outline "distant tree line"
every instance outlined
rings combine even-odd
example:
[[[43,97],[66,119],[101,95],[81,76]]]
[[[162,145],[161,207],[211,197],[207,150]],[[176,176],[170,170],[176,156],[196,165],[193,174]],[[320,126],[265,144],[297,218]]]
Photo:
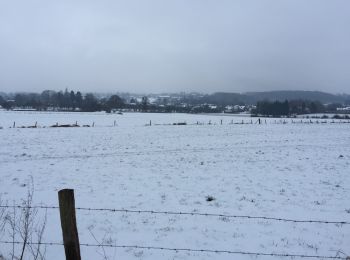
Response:
[[[41,93],[18,93],[10,98],[7,98],[0,96],[0,105],[4,108],[9,110],[12,109],[33,109],[41,111],[81,111],[85,112],[106,111],[108,114],[114,110],[127,109],[134,111],[141,112],[166,113],[178,112],[179,113],[187,113],[191,112],[192,106],[184,106],[181,104],[157,104],[151,103],[148,97],[144,96],[139,100],[132,98],[127,102],[117,95],[113,95],[109,97],[100,98],[91,93],[83,94],[79,91],[69,91],[67,89],[64,91],[58,91],[46,90]],[[205,110],[201,110],[197,112],[209,112]]]
[[[76,92],[72,91],[68,91],[67,88],[64,92],[62,91],[57,92],[49,90],[44,90],[41,94],[35,93],[17,93],[12,99],[8,100],[1,96],[0,97],[0,104],[3,108],[7,109],[20,108],[29,108],[39,110],[54,110],[56,109],[68,111],[84,111],[88,112],[99,111],[111,111],[112,109],[116,109],[123,108],[124,102],[119,96],[113,95],[107,99],[107,98],[98,99],[94,94],[88,93],[84,95],[79,91]]]
[[[300,114],[317,113],[332,112],[331,109],[336,110],[335,106],[329,107],[324,105],[318,101],[296,100],[290,100],[292,101],[285,100],[284,102],[278,101],[261,101],[257,102],[256,108],[251,112],[256,115],[269,116],[290,116]]]
[[[332,103],[325,105],[318,101],[303,100],[299,99],[280,101],[258,101],[255,105],[238,102],[238,94],[230,95],[226,98],[224,94],[205,95],[207,96],[190,94],[177,97],[169,102],[170,98],[157,100],[153,98],[152,103],[147,96],[137,98],[133,97],[129,97],[127,101],[116,95],[100,97],[91,93],[82,94],[80,91],[66,91],[58,91],[46,90],[41,93],[18,93],[10,95],[4,94],[0,98],[0,105],[6,109],[33,109],[41,111],[80,111],[89,112],[102,111],[111,112],[114,110],[127,109],[130,111],[163,113],[170,113],[174,112],[183,113],[220,113],[224,111],[228,113],[233,113],[241,111],[251,111],[253,115],[266,116],[291,116],[299,114],[320,113],[330,112],[331,113],[338,113],[337,108],[344,107],[345,103]],[[237,102],[244,107],[240,110],[231,109],[235,103],[237,107]]]

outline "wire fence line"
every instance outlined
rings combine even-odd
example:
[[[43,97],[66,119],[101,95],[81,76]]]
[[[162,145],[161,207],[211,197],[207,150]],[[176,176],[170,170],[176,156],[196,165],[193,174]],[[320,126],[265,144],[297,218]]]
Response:
[[[117,248],[126,249],[158,250],[167,251],[171,251],[175,253],[184,252],[193,253],[224,254],[246,255],[250,256],[298,258],[319,259],[342,259],[349,260],[350,258],[339,250],[334,256],[330,255],[313,255],[271,252],[252,252],[240,250],[228,250],[204,248],[178,248],[148,245],[149,246],[139,245],[125,245],[108,243],[104,244],[97,241],[97,244],[81,243],[76,238],[74,248],[80,251],[79,246],[86,247]],[[65,231],[67,226],[76,230],[75,215],[75,210],[84,211],[115,212],[139,214],[143,213],[148,214],[177,215],[202,216],[207,217],[243,218],[248,219],[270,220],[299,223],[314,223],[327,224],[348,225],[350,222],[344,221],[333,221],[311,220],[302,220],[268,217],[264,217],[245,215],[233,215],[209,213],[189,212],[162,211],[146,210],[134,210],[110,208],[73,207],[69,215],[74,219],[74,225],[69,225],[61,220],[63,236],[65,239]],[[74,202],[74,190],[66,189],[59,191],[59,196],[60,206],[37,205],[33,206],[19,205],[0,205],[0,208],[36,209],[55,210],[59,210],[62,214],[62,208],[68,207],[62,203],[66,201],[65,200]],[[22,245],[26,244],[30,245],[59,246],[64,246],[67,254],[67,244],[60,242],[44,242],[40,241],[36,242],[20,241],[0,241],[0,244],[18,245]],[[70,198],[66,198],[67,193],[70,194]],[[74,247],[69,245],[69,250]],[[66,226],[63,228],[64,222]]]
[[[132,210],[126,209],[104,208],[75,207],[76,210],[87,211],[97,211],[122,213],[126,213],[135,214],[135,213],[142,214],[147,214],[170,215],[186,215],[191,216],[214,217],[233,218],[246,219],[250,219],[265,220],[285,222],[300,223],[306,223],[327,224],[346,225],[350,225],[350,221],[342,221],[308,220],[304,220],[292,219],[273,217],[257,216],[245,215],[236,215],[220,214],[210,213],[188,212],[162,211],[146,210]],[[19,205],[0,205],[0,208],[15,208],[24,209],[28,208],[37,209],[59,209],[59,206],[32,206],[28,207]]]
[[[259,125],[276,124],[282,125],[291,124],[350,124],[350,119],[345,117],[341,118],[285,118],[281,119],[281,118],[260,117],[260,122],[256,119],[259,117],[252,117],[252,119],[233,120],[225,120],[225,124],[222,120],[217,121],[213,120],[203,121],[204,120],[192,121],[191,123],[187,123],[186,120],[181,122],[165,123],[154,123],[151,119],[149,123],[142,124],[136,125],[141,127],[146,126],[179,126],[177,125],[186,126],[191,126],[198,125],[196,126],[209,125],[248,125],[259,124]],[[116,127],[120,126],[115,121],[110,124],[102,123],[104,124],[95,124],[95,122],[91,122],[83,124],[78,124],[78,121],[67,123],[58,124],[58,122],[48,125],[40,125],[37,121],[30,125],[18,125],[15,121],[7,128],[16,129],[36,129],[45,128],[50,129],[60,127],[58,128],[87,127]],[[0,126],[1,130],[7,126]]]
[[[100,247],[113,248],[136,249],[151,250],[172,251],[177,253],[180,252],[203,253],[226,254],[244,255],[255,256],[261,256],[282,257],[297,258],[320,259],[342,259],[347,260],[350,258],[343,256],[338,256],[310,255],[299,254],[277,253],[251,252],[247,251],[220,250],[206,249],[181,248],[176,248],[153,246],[126,245],[106,244],[98,244],[80,243],[79,246],[90,247]],[[64,244],[60,242],[49,242],[31,243],[27,242],[26,244],[31,245],[57,246],[64,246]],[[0,241],[0,244],[11,244],[11,245],[15,244],[22,245],[24,242],[16,241]]]

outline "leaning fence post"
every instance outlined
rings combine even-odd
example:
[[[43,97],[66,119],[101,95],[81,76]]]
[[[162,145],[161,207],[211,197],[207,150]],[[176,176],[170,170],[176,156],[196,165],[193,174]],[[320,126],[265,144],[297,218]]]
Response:
[[[76,222],[75,208],[74,191],[73,189],[63,189],[58,192],[59,202],[60,215],[62,231],[64,246],[65,250],[66,260],[81,260],[78,234]]]

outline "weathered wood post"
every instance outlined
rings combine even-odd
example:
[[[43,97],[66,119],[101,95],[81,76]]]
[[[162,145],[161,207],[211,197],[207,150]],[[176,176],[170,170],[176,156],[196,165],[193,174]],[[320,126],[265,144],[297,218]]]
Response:
[[[66,260],[81,260],[79,240],[76,222],[75,208],[74,191],[73,189],[63,189],[58,192],[59,201],[60,215],[62,231],[64,246],[65,250]]]

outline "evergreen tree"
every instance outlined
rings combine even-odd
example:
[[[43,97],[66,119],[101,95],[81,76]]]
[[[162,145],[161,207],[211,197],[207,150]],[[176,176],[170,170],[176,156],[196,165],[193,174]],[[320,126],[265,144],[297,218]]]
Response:
[[[123,100],[117,95],[112,95],[108,100],[106,104],[109,109],[115,109],[122,108],[124,104]]]
[[[86,93],[84,100],[83,98],[82,109],[83,111],[90,112],[99,111],[101,109],[100,105],[94,95],[90,93],[88,93],[87,95]]]
[[[77,92],[75,96],[76,107],[81,108],[82,108],[83,99],[82,95],[80,91],[77,91]]]
[[[142,111],[146,112],[148,109],[149,101],[147,96],[143,96],[142,99],[141,103],[141,107]]]

